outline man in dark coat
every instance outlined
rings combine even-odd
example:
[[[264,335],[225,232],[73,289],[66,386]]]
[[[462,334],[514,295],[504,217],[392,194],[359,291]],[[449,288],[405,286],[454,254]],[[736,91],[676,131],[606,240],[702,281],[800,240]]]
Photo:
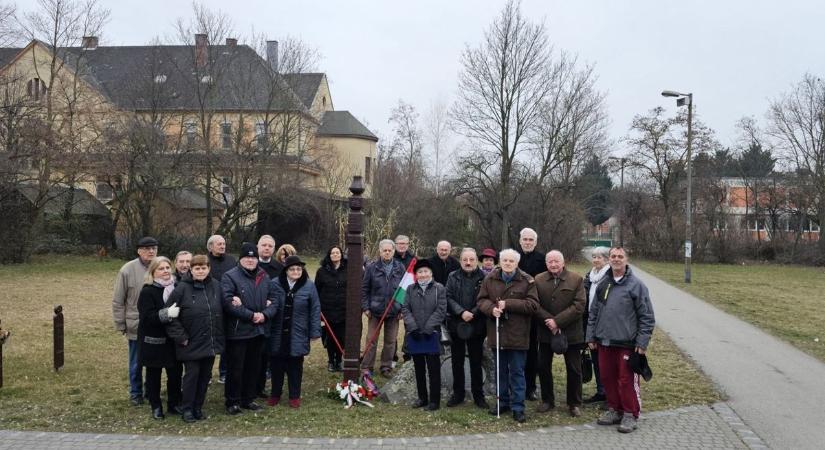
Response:
[[[273,257],[276,247],[276,242],[272,236],[268,235],[262,235],[259,239],[257,246],[259,261],[258,266],[263,269],[272,280],[277,279],[283,269],[283,265]]]
[[[400,261],[406,270],[410,263],[414,257],[414,254],[409,250],[410,240],[409,236],[403,235],[398,235],[395,239],[395,243],[396,249],[394,257]]]
[[[555,407],[552,365],[554,351],[551,346],[551,341],[554,335],[564,334],[568,343],[567,350],[563,353],[566,369],[566,399],[570,415],[578,418],[581,414],[580,407],[582,403],[582,379],[581,352],[584,347],[584,341],[582,321],[586,300],[582,277],[565,269],[563,253],[553,250],[546,255],[546,263],[547,271],[536,276],[535,280],[539,298],[539,306],[536,317],[541,325],[538,328],[538,369],[541,386],[542,404],[537,408],[538,412],[547,412]]]
[[[225,401],[228,414],[233,415],[241,412],[241,408],[255,411],[261,408],[253,401],[257,393],[257,379],[263,350],[269,330],[269,321],[274,317],[280,306],[280,300],[265,271],[258,267],[258,256],[256,246],[250,243],[244,243],[241,250],[239,265],[225,273],[221,282],[223,297],[223,307],[226,319],[226,345],[227,375],[225,391]]]
[[[447,278],[451,272],[460,269],[460,264],[456,258],[451,256],[452,246],[448,241],[439,241],[436,247],[436,255],[432,256],[429,260],[432,267],[433,277],[434,281],[446,286]]]
[[[191,262],[193,256],[191,252],[184,250],[177,252],[174,261],[174,277],[176,285],[182,280],[184,276],[189,274]]]
[[[514,420],[522,424],[526,420],[524,400],[525,390],[524,368],[529,341],[529,325],[538,308],[537,293],[533,278],[518,268],[519,255],[515,250],[507,249],[500,252],[500,267],[495,269],[482,282],[478,297],[478,308],[487,318],[487,336],[488,344],[494,351],[497,345],[500,350],[499,372],[501,412],[505,413],[512,410]],[[499,318],[499,331],[500,343],[496,340],[496,318]],[[494,407],[489,413],[495,416],[497,412]]]
[[[209,237],[207,241],[207,256],[209,260],[210,268],[210,276],[214,279],[220,282],[227,271],[235,267],[237,263],[233,257],[226,253],[226,241],[223,236],[215,234]],[[223,356],[219,359],[219,383],[224,383],[226,375],[226,362]]]
[[[525,228],[520,231],[519,246],[519,251],[520,257],[519,264],[519,268],[533,277],[546,270],[544,259],[544,254],[536,249],[537,245],[537,233],[531,228]],[[541,325],[534,321],[531,325],[530,334],[530,346],[527,353],[527,359],[525,369],[525,375],[527,388],[526,395],[527,400],[534,401],[538,399],[536,392],[537,358],[537,329]]]
[[[480,313],[477,303],[477,299],[481,284],[485,276],[478,266],[477,254],[473,248],[464,248],[460,256],[460,270],[455,270],[448,277],[447,286],[448,317],[447,321],[451,339],[451,356],[453,379],[453,393],[447,404],[448,408],[463,403],[465,396],[465,351],[470,361],[471,389],[475,405],[486,410],[490,407],[484,399],[482,365],[486,318]]]

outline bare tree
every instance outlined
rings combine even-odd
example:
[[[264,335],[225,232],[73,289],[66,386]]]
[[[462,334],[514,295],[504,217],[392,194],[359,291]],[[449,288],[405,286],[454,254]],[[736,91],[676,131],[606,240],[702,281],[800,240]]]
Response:
[[[509,231],[510,225],[509,209],[517,199],[519,192],[513,188],[513,177],[518,170],[518,157],[526,135],[536,124],[539,119],[542,105],[552,87],[548,68],[551,52],[547,31],[543,23],[533,23],[522,15],[519,2],[510,0],[485,33],[484,40],[477,48],[467,47],[461,56],[462,70],[459,75],[458,95],[452,109],[452,115],[457,131],[469,138],[478,146],[476,152],[495,163],[497,180],[488,180],[480,173],[476,178],[491,197],[493,209],[480,212],[486,216],[496,211],[500,213],[501,226],[500,243],[503,248],[510,243]],[[465,168],[472,170],[478,164],[470,164]]]
[[[448,144],[449,132],[449,117],[447,104],[441,97],[431,103],[424,121],[425,131],[426,135],[435,157],[434,166],[435,164],[434,184],[436,197],[440,194],[441,178],[442,180],[443,153]]]
[[[807,73],[800,82],[790,91],[771,103],[768,113],[770,124],[769,132],[773,137],[798,176],[809,184],[815,195],[810,213],[821,228],[825,225],[825,82],[820,78]],[[818,244],[820,259],[825,253],[825,239],[820,237]]]

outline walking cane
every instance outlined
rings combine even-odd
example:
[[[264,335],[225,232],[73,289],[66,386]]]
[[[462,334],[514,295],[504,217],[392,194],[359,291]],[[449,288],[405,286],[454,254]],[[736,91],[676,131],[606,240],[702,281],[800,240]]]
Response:
[[[500,394],[499,377],[500,379],[499,370],[499,359],[500,361],[499,352],[500,347],[499,336],[499,317],[496,317],[496,414],[497,418],[500,418]]]

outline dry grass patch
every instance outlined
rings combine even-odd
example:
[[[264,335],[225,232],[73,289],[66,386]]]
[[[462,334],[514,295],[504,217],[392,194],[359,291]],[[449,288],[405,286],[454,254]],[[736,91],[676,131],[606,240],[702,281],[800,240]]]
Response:
[[[583,417],[577,420],[568,417],[563,408],[551,414],[539,415],[532,412],[536,404],[528,403],[528,422],[521,427],[508,417],[497,420],[468,403],[462,406],[428,413],[405,406],[376,402],[376,407],[344,410],[339,402],[328,399],[326,391],[338,378],[326,371],[326,354],[320,344],[315,344],[306,363],[303,389],[304,403],[298,411],[283,406],[231,417],[223,413],[223,386],[214,382],[210,387],[205,411],[210,416],[207,421],[186,425],[172,415],[164,421],[152,421],[148,406],[133,408],[128,404],[127,345],[124,338],[114,331],[111,322],[111,292],[115,275],[122,261],[99,261],[91,258],[51,257],[29,265],[0,267],[0,318],[4,327],[12,330],[13,336],[4,349],[5,386],[0,389],[0,429],[19,429],[76,432],[244,436],[251,435],[268,435],[306,437],[382,437],[460,434],[521,430],[561,424],[592,422],[599,412],[594,408],[585,408]],[[642,387],[645,410],[667,409],[688,404],[708,403],[718,400],[718,395],[706,378],[687,361],[664,334],[657,332],[650,349],[654,379]],[[66,322],[66,365],[58,374],[52,371],[52,308],[56,304],[64,305]],[[563,364],[557,363],[557,398],[564,399]],[[584,387],[585,396],[592,395],[595,386],[592,382]],[[317,266],[307,267],[313,276]],[[316,257],[307,262],[317,264]]]

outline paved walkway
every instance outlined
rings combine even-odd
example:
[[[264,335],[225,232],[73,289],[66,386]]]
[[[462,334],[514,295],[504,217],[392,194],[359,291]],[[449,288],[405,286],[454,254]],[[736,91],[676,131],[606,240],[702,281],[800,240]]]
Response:
[[[729,397],[728,404],[765,443],[772,448],[813,449],[825,449],[825,364],[751,325],[724,312],[634,267],[634,271],[647,285],[651,292],[658,326],[665,330],[682,350],[692,357],[703,370]],[[758,442],[752,436],[749,442]]]
[[[723,403],[713,407],[687,407],[672,411],[644,414],[638,431],[623,436],[612,426],[585,425],[573,427],[554,427],[525,432],[427,438],[385,439],[305,439],[270,437],[226,438],[128,435],[0,431],[0,449],[113,449],[144,448],[148,449],[239,450],[286,448],[313,449],[385,449],[419,447],[430,449],[454,449],[495,450],[513,448],[524,450],[555,448],[564,449],[666,449],[670,450],[691,449],[742,449],[747,448],[728,423],[739,421]]]

